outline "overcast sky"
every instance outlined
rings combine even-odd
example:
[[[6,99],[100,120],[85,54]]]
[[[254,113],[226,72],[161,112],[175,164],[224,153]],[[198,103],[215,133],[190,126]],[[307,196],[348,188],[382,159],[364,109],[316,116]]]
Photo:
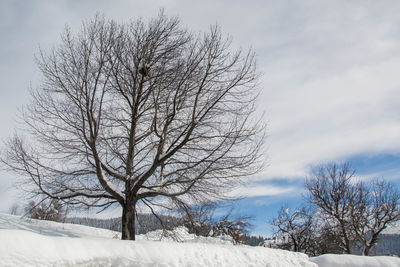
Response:
[[[160,8],[164,8],[167,15],[179,16],[183,24],[195,31],[206,31],[211,24],[218,23],[224,32],[233,36],[235,46],[252,47],[257,54],[259,70],[263,73],[261,84],[260,109],[265,111],[268,122],[268,152],[265,157],[268,166],[263,173],[254,178],[244,191],[249,197],[244,204],[255,207],[253,212],[270,207],[270,203],[281,203],[284,199],[290,204],[294,196],[299,197],[302,190],[302,180],[311,166],[325,162],[350,160],[365,177],[382,176],[398,183],[400,142],[400,1],[394,1],[311,0],[213,1],[122,1],[93,1],[21,1],[1,0],[0,5],[0,138],[4,140],[18,126],[15,122],[18,111],[29,99],[28,88],[40,84],[40,74],[34,62],[34,55],[40,46],[46,50],[59,42],[59,36],[66,24],[78,30],[83,19],[91,18],[98,12],[118,21],[125,21],[141,17],[147,18],[156,16]],[[13,179],[13,175],[0,171],[0,212],[5,212],[15,200],[13,191],[8,189]],[[263,214],[257,221],[267,220]]]

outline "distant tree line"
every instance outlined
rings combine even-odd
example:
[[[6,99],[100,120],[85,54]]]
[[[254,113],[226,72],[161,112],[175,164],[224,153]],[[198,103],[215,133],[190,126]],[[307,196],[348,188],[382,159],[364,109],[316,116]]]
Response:
[[[294,251],[304,252],[313,256],[328,253],[340,253],[370,255],[371,249],[375,248],[382,233],[387,227],[400,220],[400,213],[399,206],[400,194],[397,188],[383,179],[366,180],[355,177],[355,171],[346,163],[341,165],[333,163],[315,168],[305,182],[307,193],[306,198],[308,206],[292,210],[287,207],[283,207],[279,210],[277,218],[272,219],[272,224],[275,228],[274,239],[267,242],[271,246]]]
[[[163,221],[163,225],[159,219],[152,214],[137,214],[136,227],[136,234],[145,234],[151,231],[162,229],[169,230],[179,226],[179,222],[177,218],[172,216],[166,215],[159,215]],[[114,231],[120,232],[122,226],[120,217],[105,219],[94,218],[86,217],[71,217],[66,219],[66,222],[76,224],[84,225],[93,227],[106,229]]]

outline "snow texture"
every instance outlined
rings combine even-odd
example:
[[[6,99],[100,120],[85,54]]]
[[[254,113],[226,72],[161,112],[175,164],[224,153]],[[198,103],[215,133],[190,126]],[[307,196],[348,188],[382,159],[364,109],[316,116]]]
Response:
[[[326,254],[316,257],[310,258],[311,261],[318,264],[318,266],[329,267],[349,267],[353,266],[372,267],[400,267],[400,259],[396,257],[386,256],[379,256],[371,257],[351,255],[342,255],[330,254]]]
[[[166,237],[162,237],[165,232],[157,231],[138,236],[138,241],[122,241],[118,232],[79,225],[29,219],[0,213],[0,266],[160,266],[164,267],[171,266],[267,266],[271,267],[278,266],[286,267],[291,266],[313,267],[320,266],[400,266],[400,259],[392,257],[369,257],[326,255],[310,259],[305,254],[261,247],[252,247],[241,245],[233,246],[229,239],[198,237],[192,234],[188,234],[186,228],[179,228],[173,232],[168,232]]]
[[[66,224],[22,218],[10,215],[0,214],[0,252],[1,266],[164,266],[250,266],[294,266],[313,267],[317,265],[310,262],[307,256],[301,253],[296,253],[260,247],[234,246],[223,240],[211,242],[210,238],[199,239],[193,235],[189,235],[185,229],[181,228],[176,233],[181,242],[171,241],[173,237],[162,239],[166,242],[145,240],[149,239],[161,239],[161,231],[150,233],[146,236],[139,236],[137,241],[124,241],[118,240],[119,234],[115,232],[103,229],[98,229],[80,225]]]

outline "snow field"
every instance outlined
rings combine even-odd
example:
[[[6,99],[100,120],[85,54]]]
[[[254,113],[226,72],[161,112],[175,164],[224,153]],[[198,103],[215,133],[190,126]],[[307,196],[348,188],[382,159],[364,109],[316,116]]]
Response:
[[[125,266],[158,266],[162,267],[187,266],[216,266],[220,267],[226,266],[233,267],[237,266],[302,267],[379,266],[400,267],[400,259],[393,257],[365,257],[349,255],[334,255],[330,254],[312,258],[304,254],[263,247],[253,247],[241,245],[234,246],[226,239],[199,237],[192,234],[188,234],[186,228],[179,228],[173,233],[173,237],[160,238],[162,231],[155,231],[148,234],[138,236],[136,241],[121,241],[119,233],[113,231],[85,226],[29,219],[0,213],[0,266]]]
[[[162,238],[163,242],[146,240],[148,239],[161,240],[161,231],[155,231],[148,234],[139,236],[137,241],[121,241],[119,233],[103,229],[71,224],[67,224],[29,219],[4,214],[0,214],[0,252],[1,266],[164,266],[276,266],[286,267],[291,266],[313,267],[317,265],[310,262],[305,254],[258,247],[240,246],[232,246],[229,241],[213,238],[197,237],[189,233],[183,228],[179,228],[173,236],[182,242],[173,242],[171,238]]]
[[[307,256],[303,254],[258,247],[237,246],[202,243],[185,243],[150,241],[141,240],[137,241],[122,241],[114,239],[96,238],[77,238],[61,236],[47,236],[23,230],[2,229],[1,233],[0,254],[1,266],[255,266],[300,266],[308,267],[317,266],[309,261]]]

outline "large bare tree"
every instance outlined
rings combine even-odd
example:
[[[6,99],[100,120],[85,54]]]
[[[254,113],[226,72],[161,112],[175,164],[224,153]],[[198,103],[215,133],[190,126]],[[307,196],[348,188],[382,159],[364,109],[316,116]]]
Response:
[[[200,199],[225,196],[241,179],[259,171],[262,166],[260,158],[264,134],[263,118],[254,116],[258,77],[253,51],[232,50],[230,38],[223,36],[217,26],[213,27],[206,33],[194,34],[183,28],[177,18],[169,18],[162,13],[150,21],[137,20],[122,24],[107,20],[99,16],[85,23],[76,35],[67,29],[62,35],[61,43],[49,52],[41,51],[36,60],[43,75],[42,83],[32,93],[33,99],[23,113],[25,132],[10,139],[2,160],[10,169],[27,178],[28,185],[34,185],[32,192],[61,200],[69,204],[105,208],[117,202],[122,206],[122,239],[135,239],[135,209],[138,202],[160,201],[164,198],[194,197]]]

